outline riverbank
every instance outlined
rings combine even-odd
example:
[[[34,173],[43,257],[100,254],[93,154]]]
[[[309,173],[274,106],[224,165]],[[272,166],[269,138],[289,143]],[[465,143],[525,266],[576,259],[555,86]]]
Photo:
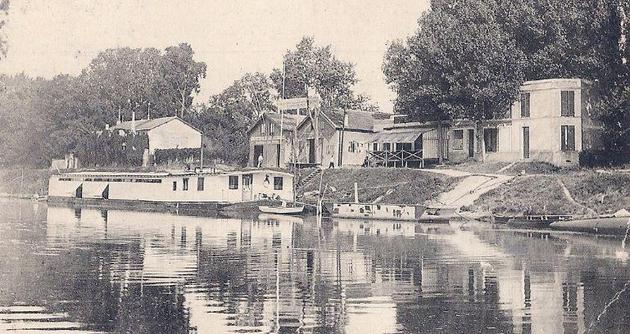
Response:
[[[483,195],[468,209],[473,210],[485,210],[498,214],[510,215],[529,214],[557,214],[590,215],[611,213],[623,208],[630,208],[630,173],[614,172],[603,173],[592,170],[560,170],[542,174],[524,175],[518,176],[501,186]]]
[[[16,195],[21,194],[21,195],[46,194],[48,189],[48,182],[51,172],[47,169],[0,169],[0,193]]]
[[[425,202],[436,198],[442,193],[452,190],[460,178],[413,169],[401,168],[346,168],[342,169],[326,169],[322,171],[323,175],[322,187],[327,187],[324,196],[326,200],[330,200],[338,202],[354,202],[354,183],[357,183],[359,201],[365,203],[414,204],[425,204]],[[311,201],[315,199],[319,187],[321,175],[318,174],[300,187],[298,191],[298,196]],[[302,175],[309,175],[313,170],[303,170]]]

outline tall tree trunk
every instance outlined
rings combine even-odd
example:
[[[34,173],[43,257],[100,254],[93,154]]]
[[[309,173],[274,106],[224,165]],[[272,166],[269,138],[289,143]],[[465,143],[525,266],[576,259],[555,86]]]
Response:
[[[485,145],[484,138],[482,120],[477,120],[479,121],[475,121],[476,143],[477,141],[475,156],[475,160],[480,162],[484,162],[485,160]]]

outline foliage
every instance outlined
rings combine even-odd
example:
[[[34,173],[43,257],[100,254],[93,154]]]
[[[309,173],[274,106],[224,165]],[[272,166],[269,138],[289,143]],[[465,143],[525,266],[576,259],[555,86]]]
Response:
[[[6,18],[9,8],[9,0],[0,0],[0,32],[6,22]],[[6,42],[3,37],[4,36],[0,35],[0,59],[5,55],[7,50],[6,47]]]
[[[508,34],[501,29],[497,15],[498,4],[494,0],[482,1],[464,0],[466,1],[433,1],[431,9],[418,20],[420,29],[405,42],[393,42],[387,51],[383,68],[388,83],[392,85],[397,94],[395,105],[396,111],[405,112],[419,119],[438,119],[467,118],[477,121],[493,118],[504,113],[515,99],[523,79],[523,57]]]
[[[270,76],[275,88],[280,95],[286,98],[305,97],[308,92],[308,88],[314,88],[322,98],[322,104],[327,107],[372,110],[376,108],[365,96],[356,97],[351,89],[358,82],[353,63],[340,61],[332,52],[331,46],[317,47],[313,37],[304,37],[296,46],[296,50],[287,52],[283,59],[283,68],[277,68],[273,70]]]
[[[620,0],[558,0],[538,1],[520,0],[518,1],[499,1],[498,18],[503,30],[509,34],[517,47],[526,57],[528,65],[524,68],[526,80],[554,78],[568,78],[575,77],[584,79],[597,80],[602,84],[607,85],[615,82],[622,70],[619,46],[621,31],[619,10]]]
[[[76,151],[83,142],[90,142],[97,131],[103,130],[106,124],[114,124],[120,115],[125,119],[130,119],[133,110],[137,119],[145,118],[149,109],[152,118],[177,114],[177,109],[191,109],[192,95],[199,90],[199,79],[205,76],[205,64],[192,60],[193,52],[186,43],[162,52],[156,49],[139,49],[123,48],[106,50],[99,54],[79,76],[59,75],[50,80],[33,79],[24,75],[0,76],[0,120],[5,126],[0,129],[0,149],[4,153],[0,158],[0,165],[8,166],[13,165],[47,166],[51,159],[63,157],[65,153]]]
[[[33,80],[21,74],[14,76],[0,76],[0,125],[0,153],[0,166],[15,165],[36,165],[41,163],[42,144],[41,139],[43,139],[39,111],[42,104],[40,97],[45,82],[41,80]]]
[[[189,114],[187,120],[197,127],[208,137],[212,144],[208,149],[209,157],[216,158],[232,163],[242,165],[246,163],[249,151],[247,130],[264,112],[273,111],[275,108],[271,99],[271,83],[267,76],[261,73],[247,73],[241,78],[235,81],[222,92],[210,97],[208,104],[196,113]]]
[[[194,53],[190,45],[182,42],[178,47],[173,46],[166,48],[162,63],[163,77],[166,83],[166,88],[175,93],[171,95],[172,100],[179,106],[180,113],[180,117],[184,118],[184,112],[189,108],[192,103],[192,93],[198,93],[200,88],[199,83],[200,78],[205,78],[206,74],[206,64],[202,62],[197,62],[193,60]]]
[[[106,131],[92,134],[86,138],[76,147],[75,152],[84,167],[92,166],[97,167],[117,165],[120,166],[142,166],[144,150],[148,149],[148,136],[144,133],[129,134],[121,136],[117,131]]]
[[[156,149],[154,153],[154,162],[158,164],[163,164],[173,162],[184,162],[196,160],[200,160],[200,150],[196,148],[183,148],[179,149]]]
[[[163,52],[153,48],[141,49],[122,48],[105,50],[99,54],[81,74],[80,79],[84,84],[85,89],[100,99],[103,108],[106,113],[104,119],[111,123],[117,121],[119,113],[124,119],[130,119],[132,111],[136,112],[137,118],[144,118],[150,113],[152,118],[167,116],[181,115],[192,105],[192,95],[200,90],[199,80],[205,77],[206,67],[205,63],[197,62],[193,59],[194,53],[190,45],[183,43],[176,47],[170,46]]]

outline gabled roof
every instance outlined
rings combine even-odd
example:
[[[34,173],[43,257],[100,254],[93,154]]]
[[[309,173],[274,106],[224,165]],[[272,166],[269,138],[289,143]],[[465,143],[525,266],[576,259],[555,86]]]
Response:
[[[198,132],[200,131],[188,123],[175,116],[170,117],[164,117],[147,120],[145,119],[139,120],[135,120],[135,131],[148,131],[163,125],[171,121],[175,120],[179,120],[193,129]],[[124,121],[110,128],[112,130],[122,130],[131,131],[133,121]]]
[[[247,131],[249,134],[263,119],[268,119],[278,126],[282,125],[283,131],[292,131],[308,116],[284,113],[282,114],[274,112],[267,112],[262,114],[259,118]]]

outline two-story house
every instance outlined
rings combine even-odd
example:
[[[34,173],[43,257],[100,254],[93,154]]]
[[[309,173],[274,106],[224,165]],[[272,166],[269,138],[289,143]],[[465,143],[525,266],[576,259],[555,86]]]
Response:
[[[544,161],[558,166],[579,164],[579,152],[600,146],[601,126],[592,120],[590,86],[588,82],[580,79],[549,79],[526,82],[521,86],[519,99],[514,103],[505,118],[486,121],[483,125],[483,142],[487,161],[506,161],[529,160]],[[459,161],[475,156],[475,141],[476,129],[472,122],[464,120],[457,120],[451,123],[448,138],[448,160]]]
[[[519,97],[503,117],[482,122],[482,142],[485,161],[507,161],[532,160],[548,162],[558,166],[577,165],[579,161],[579,153],[584,150],[600,148],[601,142],[602,126],[592,119],[590,86],[588,82],[580,79],[549,79],[525,82],[521,87]],[[453,162],[462,161],[476,157],[477,151],[476,127],[474,121],[463,119],[457,119],[442,123],[442,150],[438,150],[438,130],[437,122],[414,122],[395,124],[374,135],[369,156],[382,155],[382,151],[393,151],[408,150],[421,153],[424,160],[436,160],[441,152],[443,159]]]

